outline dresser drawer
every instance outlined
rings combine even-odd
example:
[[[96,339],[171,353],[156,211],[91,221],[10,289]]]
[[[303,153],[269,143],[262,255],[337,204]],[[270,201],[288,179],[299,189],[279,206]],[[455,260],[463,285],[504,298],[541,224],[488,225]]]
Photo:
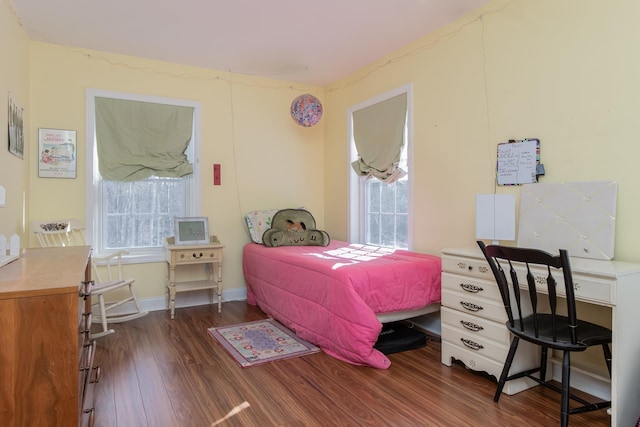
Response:
[[[462,312],[472,316],[479,317],[495,321],[502,324],[507,321],[506,313],[502,303],[494,300],[480,297],[474,294],[469,294],[443,289],[442,292],[442,306],[451,308]]]
[[[447,255],[442,257],[442,269],[446,272],[455,273],[467,276],[479,278],[491,281],[495,280],[492,272],[488,264],[484,258],[477,258],[479,259],[451,255]]]
[[[204,260],[211,262],[220,262],[222,257],[222,249],[185,249],[183,250],[177,250],[173,251],[172,255],[175,261],[175,265],[199,263],[205,262]]]
[[[499,343],[503,343],[508,346],[511,339],[510,334],[504,323],[494,321],[478,317],[472,314],[468,314],[458,310],[454,310],[446,307],[441,307],[441,321],[443,325],[447,325],[451,328],[457,329],[472,336],[477,336],[483,339],[490,339]]]
[[[453,345],[466,352],[470,352],[478,354],[495,361],[503,362],[506,358],[509,347],[509,343],[499,342],[494,341],[485,337],[480,336],[471,332],[467,333],[459,328],[450,326],[446,324],[442,324],[442,340],[448,342]]]
[[[442,272],[442,288],[471,295],[480,296],[497,302],[502,301],[498,287],[494,281],[483,280],[472,277],[445,272]]]
[[[500,377],[504,364],[504,360],[495,360],[485,356],[476,351],[469,349],[460,347],[453,343],[443,340],[441,347],[441,360],[444,365],[451,366],[452,359],[460,361],[468,368],[475,371],[483,371],[495,377],[496,381]],[[517,353],[523,353],[523,357],[517,357],[514,361],[512,365],[511,373],[535,367],[538,363],[539,357],[539,353],[537,350],[521,340]],[[537,385],[536,381],[526,378],[522,378],[517,380],[507,381],[504,386],[503,393],[508,395],[512,395]]]

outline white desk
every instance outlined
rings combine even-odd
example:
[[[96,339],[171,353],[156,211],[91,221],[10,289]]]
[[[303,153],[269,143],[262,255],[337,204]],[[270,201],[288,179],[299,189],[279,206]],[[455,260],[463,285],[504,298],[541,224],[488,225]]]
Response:
[[[617,427],[634,426],[640,414],[640,264],[579,258],[571,258],[576,300],[610,308],[613,335],[612,350],[611,399],[611,425]],[[443,271],[466,276],[478,277],[489,282],[495,283],[493,276],[479,248],[443,249]],[[450,364],[449,350],[444,350],[445,346],[443,334],[443,363]],[[539,275],[544,278],[544,272]]]

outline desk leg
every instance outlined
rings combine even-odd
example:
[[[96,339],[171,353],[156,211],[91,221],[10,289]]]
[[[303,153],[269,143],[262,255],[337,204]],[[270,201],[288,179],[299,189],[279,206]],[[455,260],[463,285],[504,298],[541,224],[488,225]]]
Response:
[[[218,308],[218,312],[221,313],[222,303],[222,290],[223,286],[222,275],[222,262],[218,263],[217,285],[217,292]]]
[[[169,271],[169,279],[168,294],[169,302],[168,300],[171,315],[171,319],[174,319],[175,311],[175,299],[176,295],[175,278],[175,266],[170,266]]]
[[[175,313],[175,304],[176,290],[175,285],[173,285],[169,287],[170,308],[171,314],[171,319],[174,319]]]

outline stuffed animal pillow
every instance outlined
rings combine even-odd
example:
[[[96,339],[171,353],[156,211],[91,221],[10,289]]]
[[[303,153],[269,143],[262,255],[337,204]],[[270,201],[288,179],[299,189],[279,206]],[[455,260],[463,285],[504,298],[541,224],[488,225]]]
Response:
[[[324,231],[320,230],[316,230],[316,223],[311,213],[303,209],[285,209],[277,211],[271,220],[271,228],[265,231],[262,237],[263,244],[268,247],[289,246],[327,246],[330,242],[329,235]]]

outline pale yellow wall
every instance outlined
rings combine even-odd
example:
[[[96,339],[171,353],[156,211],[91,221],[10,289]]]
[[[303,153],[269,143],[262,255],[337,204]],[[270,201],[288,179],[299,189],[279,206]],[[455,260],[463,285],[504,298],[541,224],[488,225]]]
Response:
[[[364,69],[326,88],[326,139],[325,159],[329,173],[325,175],[326,226],[333,238],[347,238],[347,166],[347,160],[346,112],[349,107],[389,90],[410,83],[414,86],[414,244],[416,250],[437,253],[445,247],[474,245],[474,194],[494,192],[496,145],[510,139],[537,138],[541,139],[541,159],[547,171],[541,182],[616,180],[619,184],[615,259],[640,261],[640,199],[637,195],[640,182],[638,137],[640,56],[637,46],[640,35],[640,28],[634,21],[640,14],[640,2],[628,0],[495,0],[483,8]],[[498,187],[496,192],[519,194],[519,188]]]
[[[29,43],[12,13],[0,7],[2,50],[10,60],[2,63],[0,84],[25,106],[27,150],[23,161],[0,149],[0,181],[9,181],[10,201],[29,190],[27,220],[85,216],[85,90],[91,88],[194,100],[202,103],[203,214],[210,218],[212,229],[226,244],[225,289],[244,287],[241,268],[241,247],[248,240],[241,215],[253,209],[303,205],[313,212],[319,224],[335,239],[347,239],[347,145],[346,112],[350,106],[410,82],[414,88],[414,174],[415,250],[438,253],[443,247],[469,245],[474,243],[474,194],[493,192],[496,144],[511,138],[540,137],[547,174],[541,182],[614,179],[620,182],[616,258],[640,261],[637,239],[640,204],[636,198],[636,123],[640,106],[636,93],[640,62],[635,44],[640,32],[631,20],[640,13],[640,3],[634,1],[564,0],[495,0],[483,9],[324,89],[184,66],[35,42]],[[34,154],[38,127],[73,129],[78,131],[78,179],[70,180],[37,178]],[[288,111],[292,98],[307,91],[324,100],[325,116],[317,126],[303,129],[291,120]],[[128,267],[137,278],[142,298],[164,295],[165,266],[159,263]],[[22,206],[0,209],[2,233],[11,231],[21,223]],[[211,163],[222,163],[222,187],[211,186]],[[6,128],[6,103],[0,103],[0,116]],[[498,193],[518,193],[518,188],[497,188]]]
[[[32,95],[31,134],[36,135],[39,127],[76,130],[78,142],[78,179],[37,178],[37,170],[30,171],[29,220],[52,219],[72,217],[85,218],[86,137],[85,96],[89,88],[199,101],[202,109],[201,156],[203,174],[201,182],[202,215],[209,218],[210,232],[217,235],[225,246],[224,289],[244,288],[241,264],[242,246],[249,241],[244,222],[244,214],[250,210],[305,206],[313,212],[319,224],[323,224],[324,203],[323,194],[324,125],[322,121],[312,128],[303,128],[295,123],[289,113],[291,101],[301,93],[311,93],[322,99],[323,89],[265,79],[235,75],[223,71],[209,70],[99,52],[82,51],[76,48],[33,42],[31,46],[31,85]],[[138,293],[143,298],[162,296],[166,291],[166,263],[126,265],[128,275],[136,276]],[[220,162],[222,171],[222,186],[212,186],[212,166]],[[32,141],[33,150],[38,142]],[[38,245],[32,238],[31,245]]]
[[[30,71],[28,50],[29,40],[25,32],[18,24],[15,18],[15,13],[10,7],[7,1],[0,4],[0,69],[0,185],[4,186],[6,191],[6,207],[0,209],[0,234],[4,234],[7,238],[16,232],[24,241],[26,237],[24,226],[24,213],[27,208],[25,203],[29,180],[29,170],[32,164],[29,159],[30,153],[29,143],[30,139],[29,125],[30,117],[29,88],[29,75]],[[25,146],[24,161],[8,152],[8,101],[9,93],[15,103],[23,108],[24,132]]]

